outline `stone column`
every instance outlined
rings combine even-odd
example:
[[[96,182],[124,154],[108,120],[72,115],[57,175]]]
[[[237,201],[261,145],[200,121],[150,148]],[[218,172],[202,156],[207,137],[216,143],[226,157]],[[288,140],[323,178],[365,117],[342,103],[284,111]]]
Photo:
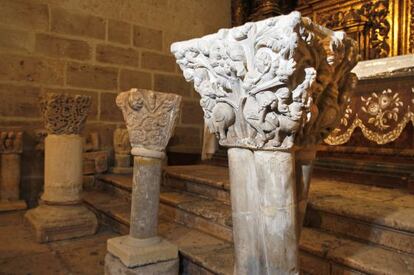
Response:
[[[356,43],[343,32],[334,32],[313,23],[307,18],[302,18],[298,11],[288,15],[275,17],[231,29],[222,29],[216,34],[173,44],[171,49],[187,81],[193,81],[195,89],[201,96],[200,104],[204,112],[205,124],[218,136],[220,145],[228,147],[235,256],[235,274],[299,274],[299,238],[305,212],[313,161],[317,144],[336,127],[343,112],[344,104],[349,97],[356,81],[355,75],[350,72],[359,59]]]
[[[165,156],[164,151],[173,132],[180,107],[181,97],[173,94],[160,93],[147,90],[132,89],[117,96],[117,104],[122,111],[127,127],[132,148],[131,152],[134,157],[130,231],[130,235],[109,239],[107,245],[108,253],[105,260],[105,274],[178,274],[178,251],[177,247],[157,235],[159,199],[162,168],[162,163]]]
[[[131,147],[130,143],[127,129],[117,128],[114,132],[113,138],[114,154],[115,152],[114,161],[114,167],[111,168],[111,172],[117,174],[128,174],[133,172],[131,164]]]
[[[80,133],[84,126],[92,99],[87,96],[49,93],[40,100],[40,107],[48,134],[45,140],[45,159],[44,192],[37,208],[28,211],[25,217],[35,229],[37,241],[42,242],[60,240],[94,234],[97,228],[97,218],[91,211],[81,204],[83,147],[83,140]]]
[[[24,200],[19,200],[20,194],[21,168],[21,155],[23,150],[22,141],[22,137],[23,133],[21,131],[9,130],[0,131],[0,172],[0,211],[6,211],[22,209],[26,209],[26,204]]]

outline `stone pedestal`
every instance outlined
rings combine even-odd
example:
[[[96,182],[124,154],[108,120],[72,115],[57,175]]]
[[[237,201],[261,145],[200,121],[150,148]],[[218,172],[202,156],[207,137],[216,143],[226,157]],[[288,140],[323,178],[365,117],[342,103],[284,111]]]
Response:
[[[350,72],[358,60],[356,43],[342,32],[334,32],[313,23],[307,18],[302,18],[297,11],[288,15],[276,17],[230,29],[223,29],[216,34],[173,44],[171,49],[187,81],[194,81],[195,90],[202,96],[200,102],[204,112],[205,124],[218,136],[220,145],[228,147],[233,225],[233,234],[235,249],[235,274],[299,274],[299,239],[305,211],[316,144],[328,135],[338,124],[345,105],[356,82],[356,76]]]
[[[20,195],[21,169],[21,155],[23,150],[22,145],[22,132],[10,130],[6,130],[4,131],[0,131],[0,212],[3,211],[26,209],[26,203],[22,200],[19,199]]]
[[[163,160],[165,156],[165,148],[173,131],[180,105],[181,97],[176,95],[159,93],[147,90],[133,89],[122,93],[117,98],[117,104],[122,110],[128,129],[130,142],[132,146],[131,152],[134,157],[133,179],[131,209],[130,234],[125,236],[109,239],[107,243],[108,254],[105,261],[105,274],[178,274],[178,247],[157,235],[159,200]]]
[[[44,192],[38,207],[27,212],[25,216],[28,221],[35,229],[37,241],[44,242],[66,239],[94,234],[98,226],[96,216],[81,203],[82,179],[82,154],[83,140],[79,134],[86,119],[90,104],[90,97],[59,94],[48,94],[41,100],[41,108],[48,134],[45,140],[45,161]]]
[[[165,261],[154,264],[140,266],[133,268],[129,268],[124,265],[118,258],[110,254],[112,253],[107,253],[105,260],[105,274],[110,275],[108,274],[125,275],[163,275],[178,274],[179,266],[179,258],[172,259],[174,260]]]

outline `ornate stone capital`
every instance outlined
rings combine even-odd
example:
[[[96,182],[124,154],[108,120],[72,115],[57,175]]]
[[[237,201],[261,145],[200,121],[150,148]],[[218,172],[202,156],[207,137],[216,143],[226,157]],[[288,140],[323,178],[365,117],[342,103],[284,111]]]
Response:
[[[344,106],[356,81],[355,75],[350,72],[359,59],[358,50],[354,41],[346,36],[345,32],[335,32],[315,24],[308,18],[302,18],[299,12],[293,12],[288,15],[275,17],[231,29],[222,29],[218,33],[187,41],[175,43],[170,47],[187,81],[193,81],[195,89],[201,96],[200,103],[203,109],[205,121],[211,132],[216,133],[221,145],[231,147],[244,147],[253,149],[270,150],[288,149],[297,146],[311,145],[320,142],[338,123],[342,115]]]
[[[40,108],[48,134],[54,134],[58,135],[67,134],[80,134],[83,128],[88,115],[89,110],[91,103],[91,96],[50,93],[48,93],[40,98]]]
[[[180,108],[181,96],[165,93],[155,92],[150,90],[138,89],[132,89],[118,95],[116,102],[119,107],[122,111],[127,127],[129,135],[129,139],[133,150],[143,149],[160,152],[164,151],[173,132]]]
[[[23,150],[23,144],[22,139],[23,133],[22,131],[6,130],[2,130],[4,131],[0,131],[0,153],[3,154],[21,154]]]

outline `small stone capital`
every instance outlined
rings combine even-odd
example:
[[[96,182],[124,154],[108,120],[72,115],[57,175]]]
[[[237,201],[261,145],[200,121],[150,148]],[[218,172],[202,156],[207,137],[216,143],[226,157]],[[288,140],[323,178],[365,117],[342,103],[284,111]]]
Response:
[[[200,105],[203,109],[205,122],[211,132],[216,134],[221,145],[229,147],[240,147],[264,150],[281,150],[317,144],[330,133],[338,123],[344,110],[344,104],[349,97],[356,81],[355,75],[350,72],[359,59],[357,44],[343,32],[335,32],[313,23],[309,18],[302,18],[300,12],[293,12],[288,15],[279,16],[229,29],[221,29],[216,33],[199,38],[172,44],[171,49],[176,58],[186,80],[194,83],[195,90],[201,95]]]
[[[48,134],[54,134],[59,135],[68,134],[80,134],[86,121],[91,103],[91,96],[50,93],[48,93],[40,98],[40,108]]]
[[[118,128],[114,130],[113,139],[114,150],[116,154],[129,155],[131,151],[131,145],[129,140],[128,129]]]
[[[23,133],[22,131],[6,130],[2,130],[4,131],[0,131],[0,153],[3,154],[21,154],[23,150],[23,143],[22,139]]]
[[[163,152],[167,145],[169,140],[173,133],[180,108],[181,96],[173,94],[156,92],[150,90],[138,89],[133,89],[121,93],[117,96],[116,103],[122,111],[127,127],[129,135],[129,139],[133,150],[137,148],[142,148],[148,150]]]

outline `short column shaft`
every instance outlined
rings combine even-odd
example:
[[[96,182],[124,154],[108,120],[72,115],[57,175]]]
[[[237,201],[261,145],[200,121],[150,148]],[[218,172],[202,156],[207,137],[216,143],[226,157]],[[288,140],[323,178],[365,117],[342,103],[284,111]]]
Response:
[[[155,237],[157,234],[158,218],[159,200],[161,177],[161,169],[162,161],[161,159],[138,156],[134,156],[133,186],[132,187],[131,217],[130,234],[132,237],[141,239]]]
[[[19,200],[19,193],[20,187],[19,189],[21,175],[20,174],[20,161],[21,157],[20,154],[10,153],[4,153],[6,154],[1,154],[1,158],[0,162],[1,166],[0,177],[0,196],[1,200]]]
[[[44,193],[42,196],[42,200],[50,203],[57,203],[61,204],[72,203],[80,202],[80,195],[82,188],[82,138],[78,135],[59,135],[49,134],[45,139],[45,178]]]

